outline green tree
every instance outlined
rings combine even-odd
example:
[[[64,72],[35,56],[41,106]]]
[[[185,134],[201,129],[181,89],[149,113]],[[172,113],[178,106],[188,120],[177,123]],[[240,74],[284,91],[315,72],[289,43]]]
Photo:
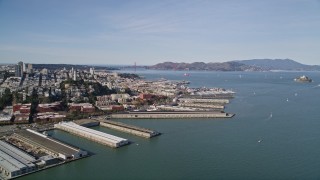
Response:
[[[33,121],[33,117],[37,112],[37,110],[36,109],[39,103],[39,99],[38,94],[36,89],[34,87],[31,97],[31,112],[29,118],[29,123],[32,123]]]
[[[9,88],[6,88],[3,95],[0,99],[0,110],[1,110],[5,109],[3,108],[10,105],[12,105],[13,97],[13,96]]]

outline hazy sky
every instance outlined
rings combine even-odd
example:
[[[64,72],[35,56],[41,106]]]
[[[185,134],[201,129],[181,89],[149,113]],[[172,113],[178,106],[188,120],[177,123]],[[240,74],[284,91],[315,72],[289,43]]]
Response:
[[[21,60],[33,63],[68,63],[91,64],[134,64],[147,65],[166,61],[183,62],[193,62],[197,61],[210,62],[222,62],[232,60],[260,58],[290,58],[306,64],[320,64],[320,0],[167,0],[117,0],[113,1],[100,0],[0,0],[0,62],[6,62],[15,63]]]

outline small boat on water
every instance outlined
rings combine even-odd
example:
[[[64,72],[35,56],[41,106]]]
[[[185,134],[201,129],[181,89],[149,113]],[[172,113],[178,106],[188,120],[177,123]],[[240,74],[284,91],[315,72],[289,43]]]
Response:
[[[294,81],[299,82],[312,82],[312,79],[304,75],[299,77],[298,77],[294,79]]]
[[[190,74],[188,73],[184,73],[184,76],[190,76]]]

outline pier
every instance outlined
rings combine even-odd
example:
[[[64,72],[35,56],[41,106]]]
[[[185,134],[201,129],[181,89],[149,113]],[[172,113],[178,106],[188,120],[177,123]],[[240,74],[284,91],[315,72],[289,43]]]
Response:
[[[211,112],[205,111],[207,112],[202,111],[194,112],[160,112],[154,111],[156,112],[135,112],[123,113],[111,114],[110,117],[116,119],[116,118],[123,119],[156,119],[183,118],[230,118],[234,116],[234,114],[227,113],[223,112]]]
[[[13,134],[11,137],[29,145],[34,149],[41,149],[45,152],[49,154],[60,158],[65,160],[70,159],[75,159],[80,158],[87,155],[87,152],[75,147],[66,144],[42,134],[32,130],[28,129]]]
[[[87,127],[92,127],[99,126],[100,122],[98,120],[92,119],[82,119],[78,120],[74,120],[73,122],[81,126],[85,127],[89,128]]]
[[[129,144],[129,140],[125,139],[115,136],[105,133],[77,125],[76,123],[70,122],[61,122],[59,123],[54,125],[54,127],[58,129],[63,130],[72,134],[74,134],[87,139],[97,142],[101,144],[106,145],[111,147],[116,148]]]
[[[152,138],[152,137],[160,135],[160,133],[159,132],[148,129],[135,126],[126,124],[119,122],[118,122],[107,120],[100,122],[100,126],[106,127],[112,129],[117,130],[128,133],[139,136],[146,138]]]
[[[230,99],[234,98],[234,94],[230,93],[227,93],[223,94],[210,94],[198,95],[200,94],[194,95],[183,95],[183,98],[199,99]]]
[[[224,109],[224,106],[220,105],[205,104],[201,103],[202,104],[198,103],[199,104],[195,103],[191,103],[187,102],[189,103],[179,103],[179,106],[186,107],[191,107],[204,108],[208,108],[216,110],[220,110]]]
[[[25,129],[18,132],[14,133],[0,141],[0,179],[7,179],[16,178],[20,177],[46,169],[89,156],[87,152],[78,148],[42,134],[36,131],[29,129]]]
[[[179,98],[180,103],[181,102],[190,103],[210,103],[223,104],[227,104],[229,103],[229,99],[200,99],[184,98]]]

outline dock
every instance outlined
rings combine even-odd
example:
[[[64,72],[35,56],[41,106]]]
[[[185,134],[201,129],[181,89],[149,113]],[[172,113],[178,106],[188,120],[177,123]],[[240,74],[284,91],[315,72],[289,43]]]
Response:
[[[81,126],[88,127],[92,127],[99,126],[100,122],[98,120],[92,119],[79,119],[81,120],[76,120],[73,122]]]
[[[128,133],[139,136],[146,138],[152,138],[152,137],[160,135],[160,133],[156,131],[148,129],[135,126],[126,124],[124,123],[107,120],[100,122],[100,126],[106,127],[112,129],[117,130]]]
[[[191,107],[204,108],[208,108],[218,110],[224,109],[224,106],[220,105],[205,104],[201,103],[202,104],[196,103],[179,103],[179,106],[186,107]]]
[[[116,148],[129,144],[129,141],[126,139],[122,138],[112,135],[95,130],[81,126],[73,122],[61,122],[59,123],[54,125],[54,127],[58,129],[63,130],[72,134],[74,134],[87,139],[97,142],[101,144],[109,146],[113,148]]]
[[[224,104],[228,104],[230,102],[229,99],[200,99],[184,98],[179,98],[180,103],[181,102],[190,103],[209,103]]]
[[[196,95],[183,95],[182,99],[183,98],[198,99],[230,99],[234,98],[234,94],[230,93],[226,93],[224,94],[212,94]]]
[[[185,111],[187,112],[181,112],[173,111],[175,112],[170,111],[166,112],[162,111],[163,112],[157,111],[153,111],[151,112],[134,112],[120,113],[112,114],[108,117],[115,119],[160,119],[179,118],[231,118],[236,114],[224,113],[226,112],[204,111],[200,111],[194,112],[196,111],[191,112]]]

